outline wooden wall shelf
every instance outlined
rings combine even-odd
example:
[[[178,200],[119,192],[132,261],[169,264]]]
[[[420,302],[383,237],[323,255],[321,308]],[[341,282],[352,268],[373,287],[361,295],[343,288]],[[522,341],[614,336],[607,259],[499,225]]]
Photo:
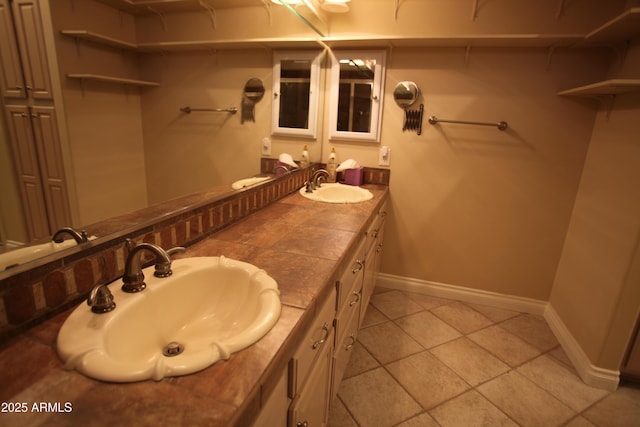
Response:
[[[136,44],[117,39],[111,37],[88,31],[82,30],[61,30],[60,33],[66,36],[72,37],[78,40],[84,40],[117,48],[121,48],[134,51],[138,50],[138,46]]]
[[[586,43],[607,43],[625,41],[640,36],[640,7],[634,7],[627,10],[617,17],[609,21],[585,36],[584,38]]]
[[[613,95],[637,91],[640,91],[640,79],[612,79],[595,83],[574,88],[561,91],[556,94],[560,95],[583,96],[602,96]]]
[[[159,86],[159,83],[155,82],[132,79],[115,77],[102,75],[92,74],[67,74],[67,78],[75,79],[113,83],[129,85],[144,87],[154,87]]]

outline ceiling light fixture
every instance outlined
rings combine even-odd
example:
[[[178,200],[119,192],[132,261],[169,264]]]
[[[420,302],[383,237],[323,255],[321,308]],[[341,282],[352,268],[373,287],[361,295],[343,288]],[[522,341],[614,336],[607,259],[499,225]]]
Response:
[[[351,0],[319,0],[320,5],[321,9],[331,13],[344,13],[349,11],[349,7],[347,3]]]
[[[282,5],[282,3],[286,3],[290,5],[297,5],[302,3],[302,0],[281,0],[283,1],[277,0],[270,0],[274,3],[280,5]]]

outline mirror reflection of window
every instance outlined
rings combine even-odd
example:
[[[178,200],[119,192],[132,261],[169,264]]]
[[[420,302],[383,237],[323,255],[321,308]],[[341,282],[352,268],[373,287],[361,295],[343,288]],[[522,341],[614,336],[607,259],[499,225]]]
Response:
[[[318,106],[319,81],[321,53],[317,51],[283,51],[274,53],[273,81],[272,134],[277,135],[308,137],[315,138]]]
[[[329,129],[330,138],[378,141],[380,126],[380,117],[382,109],[382,96],[384,77],[384,52],[379,51],[361,52],[344,52],[336,51],[332,67],[332,79],[330,113],[331,125]]]
[[[281,65],[280,86],[279,127],[308,129],[309,124],[308,117],[310,95],[311,73],[311,61],[307,60],[282,60]]]

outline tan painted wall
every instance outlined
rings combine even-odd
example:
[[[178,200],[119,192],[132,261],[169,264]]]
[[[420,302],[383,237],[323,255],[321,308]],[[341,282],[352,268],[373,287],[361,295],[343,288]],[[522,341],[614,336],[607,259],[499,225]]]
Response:
[[[610,115],[592,101],[558,97],[556,91],[602,79],[619,52],[610,50],[472,47],[468,56],[464,48],[394,48],[389,51],[381,144],[391,146],[391,208],[382,269],[385,273],[550,301],[595,364],[616,368],[624,333],[634,308],[624,297],[634,295],[631,284],[637,275],[637,224],[628,218],[638,206],[627,201],[635,194],[628,175],[638,162],[637,148],[628,143],[637,133],[637,94],[618,98]],[[142,60],[134,71],[126,54],[105,63],[89,60],[97,68],[118,67],[117,72],[140,72],[140,76],[163,83],[157,90],[92,91],[83,94],[76,83],[63,82],[69,118],[82,118],[84,125],[69,124],[75,156],[86,156],[87,168],[76,171],[79,198],[91,200],[92,193],[81,196],[83,181],[97,178],[105,187],[100,200],[116,200],[118,179],[91,176],[91,162],[121,159],[147,165],[146,177],[119,174],[155,201],[188,188],[197,191],[206,180],[227,175],[229,181],[257,171],[234,160],[240,157],[258,158],[261,138],[270,134],[271,48],[187,53],[153,54]],[[333,17],[328,25],[332,36],[352,34],[440,36],[507,33],[584,34],[619,12],[628,1],[516,2],[509,0],[482,1],[472,19],[472,1],[426,0],[372,0],[352,2],[351,14]],[[86,21],[140,42],[248,38],[282,35],[308,36],[310,32],[273,6],[271,16],[262,8],[239,11],[217,11],[215,28],[208,13],[178,15],[162,21],[155,15],[137,18],[134,37],[128,19],[108,13]],[[403,113],[390,98],[394,85],[401,80],[413,80],[421,87],[426,116],[466,120],[509,121],[510,130],[442,125],[433,128],[424,121],[424,135],[402,132]],[[256,123],[240,124],[240,116],[182,116],[177,109],[184,105],[212,107],[240,105],[241,88],[248,77],[262,77],[268,92],[256,109]],[[310,143],[312,160],[325,160],[334,145],[340,161],[350,157],[367,166],[376,166],[379,145],[328,141],[322,129],[317,143]],[[274,138],[273,153],[288,152],[297,158],[305,139]],[[78,72],[77,49],[73,41],[62,42],[63,69]],[[620,219],[615,225],[594,236],[584,216]],[[612,75],[639,77],[635,52],[622,70],[611,70]],[[584,255],[583,248],[593,249],[598,263]],[[112,144],[130,137],[130,141],[112,152]],[[610,241],[613,251],[598,249]]]
[[[559,97],[555,94],[558,89],[569,86],[576,75],[595,81],[606,73],[607,57],[596,53],[557,52],[547,70],[547,53],[545,49],[473,48],[466,66],[464,49],[393,49],[387,74],[381,144],[391,147],[391,216],[388,223],[382,269],[385,273],[544,300],[548,299],[578,185],[596,111],[588,105]],[[414,80],[421,89],[425,112],[422,135],[402,131],[403,111],[395,104],[391,95],[394,85],[403,80]],[[378,145],[360,146],[331,141],[328,145],[335,146],[339,160],[354,158],[366,165],[376,165]],[[504,133],[494,128],[442,124],[431,127],[426,119],[430,114],[445,119],[497,122],[504,119],[511,127]]]
[[[581,182],[550,301],[592,362],[597,366],[613,369],[618,368],[632,328],[640,307],[640,284],[637,271],[640,267],[640,158],[640,99],[637,94],[618,95],[614,100],[604,100],[599,107]],[[623,67],[612,72],[612,77],[637,77],[640,70],[640,43],[636,43],[628,52]]]
[[[64,106],[67,119],[68,149],[72,159],[79,218],[78,225],[88,224],[147,206],[147,195],[142,134],[140,95],[145,89],[117,84],[72,80],[65,77],[69,73],[88,73],[126,77],[136,79],[140,78],[137,55],[83,41],[79,41],[57,34],[56,43]],[[126,41],[135,41],[135,30],[133,18],[96,2],[88,1],[57,0],[50,2],[55,32],[62,30],[88,30]]]

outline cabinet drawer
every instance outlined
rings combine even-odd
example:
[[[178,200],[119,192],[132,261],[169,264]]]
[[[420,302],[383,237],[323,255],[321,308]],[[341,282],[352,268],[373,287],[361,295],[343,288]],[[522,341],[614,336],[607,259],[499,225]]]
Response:
[[[365,253],[365,257],[376,246],[380,236],[379,237],[380,232],[383,227],[384,223],[387,213],[387,203],[385,202],[378,211],[376,216],[370,225],[365,234],[366,238]]]
[[[329,339],[333,330],[333,326],[335,314],[336,292],[334,287],[326,300],[317,312],[316,316],[311,327],[307,332],[301,344],[296,351],[291,362],[290,371],[290,397],[294,397],[305,382],[314,361],[323,348],[331,344]]]

